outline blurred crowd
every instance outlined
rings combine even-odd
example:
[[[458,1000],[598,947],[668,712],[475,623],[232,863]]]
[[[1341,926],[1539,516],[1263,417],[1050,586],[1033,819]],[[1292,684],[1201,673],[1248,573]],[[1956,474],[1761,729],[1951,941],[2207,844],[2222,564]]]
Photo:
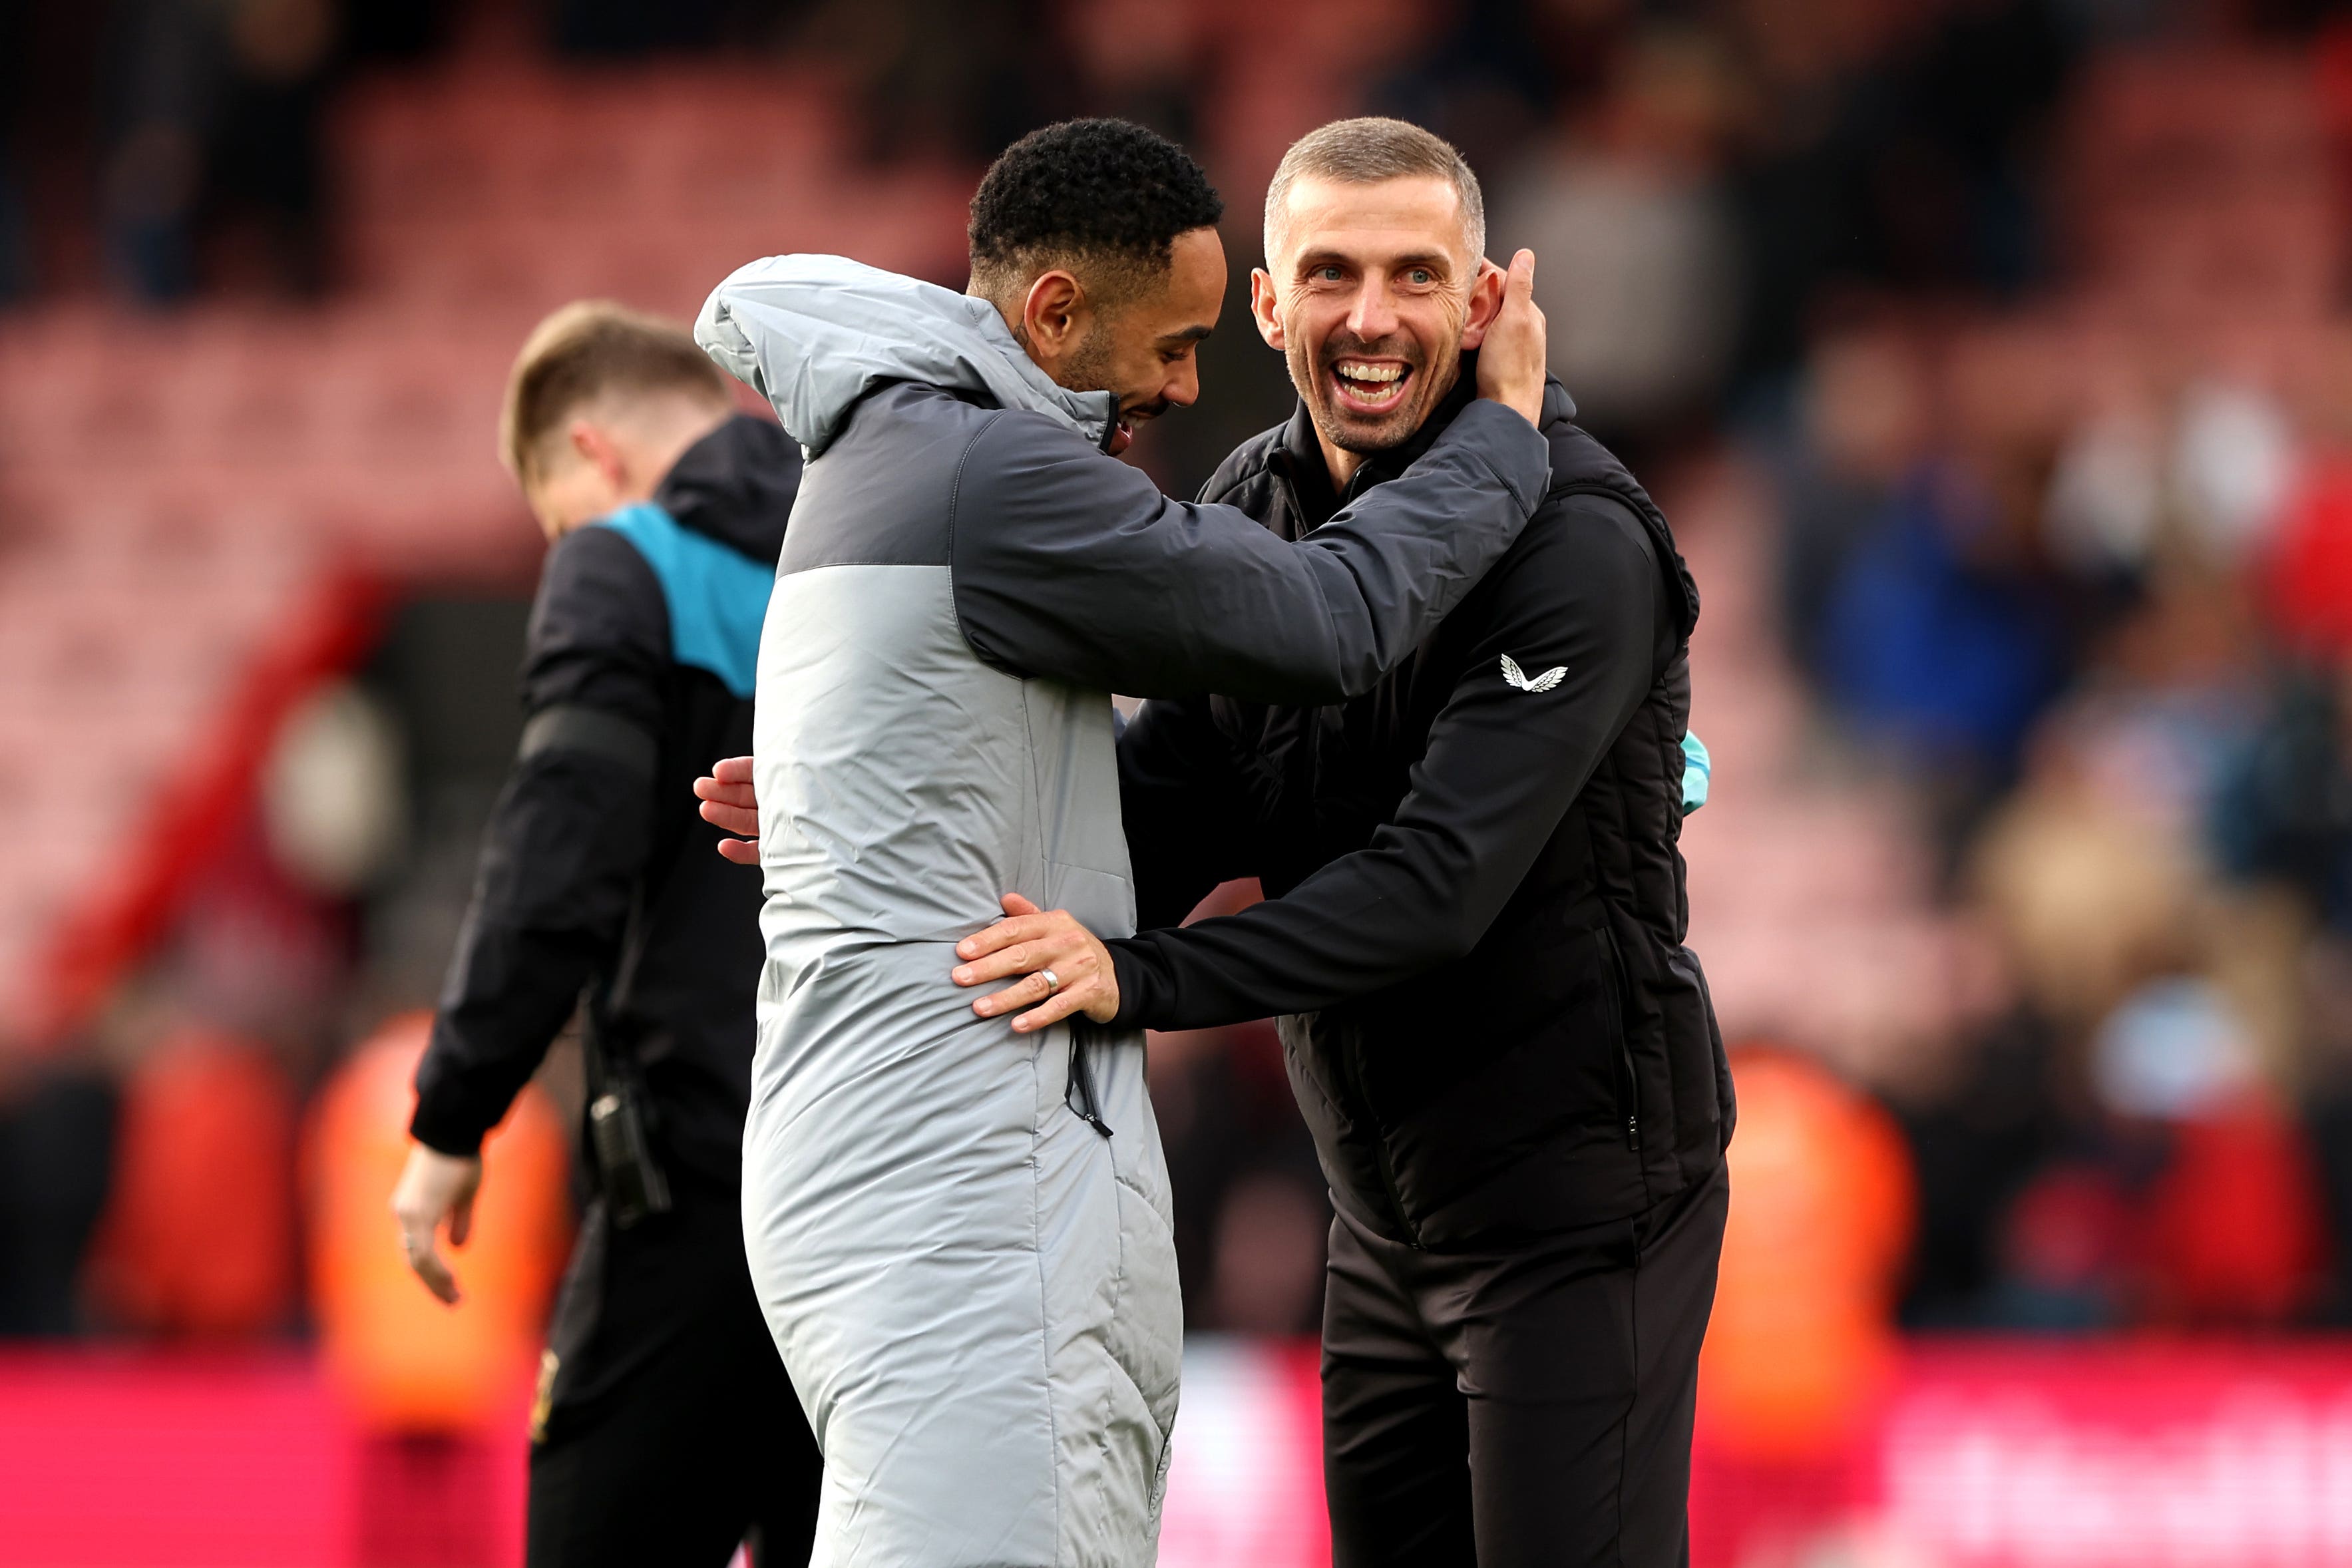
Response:
[[[1727,472],[1761,521],[1773,649],[1803,689],[1806,765],[1883,785],[1927,868],[1918,899],[1944,955],[1923,1028],[1828,1057],[1899,1126],[1916,1204],[1901,1315],[1910,1325],[2073,1331],[2159,1325],[2267,1328],[2352,1321],[2352,7],[2305,0],[1303,0],[1274,17],[1227,0],[1120,8],[1045,0],[559,0],[542,8],[324,0],[122,0],[89,9],[0,0],[0,300],[109,291],[150,307],[251,287],[306,297],[335,289],[334,192],[321,151],[340,85],[370,69],[432,70],[480,48],[550,54],[597,70],[659,51],[815,62],[842,82],[860,157],[982,160],[1028,126],[1076,111],[1127,114],[1188,140],[1227,189],[1236,263],[1255,257],[1255,192],[1291,134],[1350,110],[1402,114],[1454,139],[1486,179],[1496,250],[1534,246],[1559,367],[1584,416],[1674,507],[1682,475]],[[79,1058],[0,1075],[0,1332],[112,1327],[274,1332],[300,1321],[294,1155],[302,1105],[352,1037],[431,997],[478,823],[510,735],[449,694],[499,664],[494,621],[442,605],[408,615],[316,749],[340,792],[371,743],[386,799],[370,867],[333,866],[351,825],[301,826],[295,785],[251,805],[249,832]],[[1192,1322],[1281,1332],[1315,1327],[1325,1203],[1269,1025],[1159,1040],[1153,1081],[1174,1175]],[[1210,398],[1139,454],[1174,490],[1285,407],[1280,369],[1233,312],[1204,360]],[[184,1280],[221,1258],[154,1238],[243,1204],[275,1215],[211,1308]],[[1799,1054],[1817,1047],[1800,1010],[1748,1022]],[[478,658],[434,655],[432,636],[462,626]],[[1759,787],[1719,751],[1718,793]]]

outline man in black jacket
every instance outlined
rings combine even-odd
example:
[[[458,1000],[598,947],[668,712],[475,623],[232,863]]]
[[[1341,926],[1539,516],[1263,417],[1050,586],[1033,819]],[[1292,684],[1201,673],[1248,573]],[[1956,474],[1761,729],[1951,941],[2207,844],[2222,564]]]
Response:
[[[810,1553],[821,1465],[750,1283],[740,1225],[740,1172],[761,957],[758,881],[717,862],[688,788],[703,758],[751,745],[753,659],[801,465],[798,450],[771,421],[735,415],[728,384],[682,329],[593,302],[558,310],[525,344],[508,387],[501,449],[551,543],[530,622],[521,684],[527,720],[517,762],[488,826],[476,887],[417,1080],[412,1152],[393,1200],[410,1264],[436,1296],[455,1303],[458,1288],[435,1243],[440,1225],[462,1246],[481,1173],[479,1146],[583,1002],[590,1103],[582,1142],[593,1196],[551,1325],[533,1419],[527,1559],[537,1565],[725,1563],[748,1535],[761,1562],[802,1563]]]
[[[1064,913],[1019,913],[960,945],[959,984],[1028,976],[974,1005],[1040,1023],[1077,1011],[1118,1027],[1195,1028],[1277,1013],[1296,1094],[1314,1133],[1335,1202],[1324,1335],[1327,1484],[1338,1565],[1672,1564],[1684,1557],[1692,1403],[1725,1216],[1731,1089],[1703,977],[1688,947],[1680,830],[1696,592],[1657,507],[1618,461],[1571,423],[1572,404],[1554,382],[1540,426],[1552,448],[1549,495],[1519,540],[1407,662],[1352,702],[1304,710],[1207,697],[1147,702],[1120,742],[1123,810],[1140,904],[1138,936],[1098,944]],[[1293,419],[1237,449],[1202,492],[1297,539],[1410,463],[1460,410],[1496,286],[1475,177],[1444,142],[1395,121],[1328,125],[1292,148],[1267,195],[1266,269],[1252,279],[1260,331],[1286,355],[1302,400]],[[1255,874],[1270,899],[1239,914],[1176,926],[1213,885]]]

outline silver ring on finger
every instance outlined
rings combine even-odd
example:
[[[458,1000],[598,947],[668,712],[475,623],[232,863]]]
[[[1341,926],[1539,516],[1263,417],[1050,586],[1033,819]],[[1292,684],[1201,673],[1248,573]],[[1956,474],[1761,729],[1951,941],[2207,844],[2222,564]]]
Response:
[[[1045,968],[1038,972],[1047,985],[1047,994],[1051,995],[1057,993],[1062,988],[1063,983],[1051,968]]]

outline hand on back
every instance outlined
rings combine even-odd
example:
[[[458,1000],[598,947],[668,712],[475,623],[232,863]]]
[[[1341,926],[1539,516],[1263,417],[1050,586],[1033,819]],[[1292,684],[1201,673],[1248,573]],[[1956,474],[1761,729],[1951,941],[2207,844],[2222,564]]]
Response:
[[[1097,1023],[1108,1023],[1118,1014],[1119,995],[1115,969],[1104,943],[1066,910],[1045,910],[1015,892],[1000,900],[1006,917],[963,939],[955,951],[961,963],[950,971],[950,978],[961,987],[1011,978],[1015,984],[975,1000],[971,1011],[985,1018],[1028,1007],[1012,1021],[1016,1032],[1033,1032],[1080,1012]]]
[[[957,984],[968,986],[1012,977],[1015,984],[975,1000],[973,1011],[989,1017],[1037,1003],[1013,1021],[1016,1031],[1030,1032],[1080,1012],[1105,1024],[1117,1015],[1119,991],[1107,949],[1089,930],[1065,910],[1045,911],[1018,894],[1007,894],[1001,902],[1007,917],[968,938],[957,949],[961,963],[950,974]],[[739,864],[759,864],[757,805],[751,757],[721,759],[693,784],[702,817],[730,835],[717,846],[721,856]]]
[[[759,865],[759,821],[752,776],[753,758],[743,756],[723,759],[715,763],[711,773],[696,779],[692,788],[702,803],[698,810],[703,819],[719,827],[726,834],[739,836],[721,838],[717,847],[721,857],[742,866]]]

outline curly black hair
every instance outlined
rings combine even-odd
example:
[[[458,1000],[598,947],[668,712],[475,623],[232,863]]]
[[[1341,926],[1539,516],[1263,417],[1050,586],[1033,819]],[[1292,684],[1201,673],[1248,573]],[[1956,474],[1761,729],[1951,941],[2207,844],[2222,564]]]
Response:
[[[1140,125],[1114,118],[1067,121],[1032,132],[1009,146],[989,170],[971,200],[968,235],[972,273],[991,292],[1042,262],[1061,258],[1108,265],[1120,272],[1160,274],[1168,268],[1176,237],[1219,222],[1224,205],[1199,164],[1174,142]]]

